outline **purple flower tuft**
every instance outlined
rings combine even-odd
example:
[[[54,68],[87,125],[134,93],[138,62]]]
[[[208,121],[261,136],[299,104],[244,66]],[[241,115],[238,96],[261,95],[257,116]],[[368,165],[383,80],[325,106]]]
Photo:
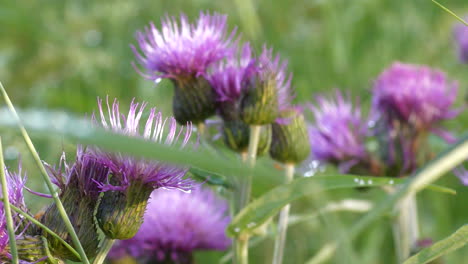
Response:
[[[97,201],[99,197],[100,187],[107,179],[109,175],[109,169],[98,161],[96,157],[88,153],[79,145],[77,148],[76,161],[70,166],[66,161],[65,153],[62,154],[58,168],[54,168],[47,164],[45,164],[53,183],[58,186],[63,193],[68,188],[75,188],[79,191],[81,195],[85,196]]]
[[[365,141],[367,134],[367,126],[366,121],[362,118],[359,106],[355,106],[337,90],[335,99],[327,99],[321,96],[317,97],[316,101],[316,105],[309,105],[309,109],[313,112],[315,120],[314,125],[310,126],[309,132],[309,136],[312,149],[312,157],[319,161],[337,163],[344,166],[349,163],[354,163],[366,157],[367,154],[365,146]]]
[[[152,193],[142,226],[134,238],[122,241],[112,250],[111,257],[118,258],[125,253],[135,257],[149,256],[160,261],[170,259],[176,263],[181,259],[190,255],[194,250],[226,250],[232,242],[225,234],[225,230],[230,221],[227,202],[221,199],[212,191],[208,188],[197,187],[189,193],[176,190],[156,190]]]
[[[145,68],[146,72],[145,77],[149,79],[168,78],[175,79],[180,76],[205,75],[208,68],[211,64],[224,58],[231,52],[232,40],[235,34],[235,29],[231,34],[227,35],[227,17],[224,15],[204,13],[202,11],[195,24],[190,24],[187,17],[183,14],[180,15],[180,23],[173,17],[166,16],[162,21],[162,29],[158,30],[153,23],[142,32],[137,32],[137,39],[141,54],[133,45],[132,48],[139,63]]]
[[[287,74],[287,70],[288,62],[285,60],[281,61],[279,55],[273,56],[273,48],[268,49],[265,45],[261,54],[258,59],[257,63],[259,79],[262,81],[266,81],[271,78],[275,81],[275,85],[277,90],[278,106],[279,111],[289,108],[292,100],[293,96],[291,89],[292,73]]]
[[[89,148],[89,152],[102,164],[108,167],[113,176],[113,182],[117,182],[117,186],[110,184],[101,184],[102,191],[116,190],[124,190],[134,181],[140,181],[154,188],[174,188],[184,190],[190,190],[194,184],[192,180],[183,178],[189,169],[160,162],[137,158],[116,153],[105,152],[97,148]],[[184,127],[178,129],[175,118],[163,119],[161,112],[156,113],[156,108],[151,108],[149,115],[142,133],[140,131],[140,122],[146,103],[138,103],[132,101],[127,117],[120,113],[118,101],[115,99],[111,107],[107,98],[107,108],[108,116],[105,115],[102,104],[102,100],[98,99],[101,125],[106,129],[119,133],[135,137],[139,137],[147,140],[169,145],[174,145],[179,144],[183,147],[187,144],[190,138],[192,129],[192,125],[189,123]],[[167,123],[169,127],[168,133],[164,132]],[[93,120],[97,123],[99,122],[93,114]]]
[[[449,80],[443,72],[424,66],[413,65],[396,62],[382,73],[374,83],[373,94],[373,108],[376,113],[380,114],[392,128],[395,120],[407,125],[418,130],[428,130],[433,129],[438,122],[455,117],[459,112],[451,108],[457,96],[458,83]]]
[[[468,63],[468,26],[465,25],[461,23],[457,23],[454,27],[454,36],[458,50],[459,57],[460,61],[464,63]],[[465,21],[467,21],[468,17],[465,17]]]
[[[211,73],[208,77],[208,80],[213,87],[217,95],[217,101],[222,102],[226,101],[233,102],[238,101],[242,93],[247,87],[251,77],[256,73],[257,69],[255,63],[255,59],[253,58],[250,44],[246,43],[242,47],[240,54],[231,53],[226,59],[214,65]]]
[[[5,172],[7,181],[8,189],[9,200],[11,204],[24,210],[26,210],[26,206],[24,202],[23,189],[25,187],[26,177],[22,176],[21,165],[19,165],[17,173],[11,172],[5,168]],[[3,203],[0,203],[0,259],[2,255],[3,256],[9,258],[10,254],[6,248],[7,248],[9,241],[8,233],[6,223],[6,218],[5,211]],[[20,228],[20,222],[16,215],[13,215],[14,225],[15,229]],[[3,196],[0,192],[0,197],[4,198]]]

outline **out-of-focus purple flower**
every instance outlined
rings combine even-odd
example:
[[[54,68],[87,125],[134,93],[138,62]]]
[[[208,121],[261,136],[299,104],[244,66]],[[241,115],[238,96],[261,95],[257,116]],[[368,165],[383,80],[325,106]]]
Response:
[[[21,174],[21,164],[18,168],[18,172],[11,172],[5,168],[0,168],[5,170],[9,200],[11,204],[24,210],[27,210],[24,202],[23,189],[25,186],[26,178]],[[6,220],[5,209],[2,201],[0,204],[0,259],[6,258],[10,258],[11,256],[7,248],[9,241],[8,233],[6,224]],[[20,232],[19,228],[21,223],[19,218],[13,215],[14,229]],[[2,193],[0,193],[0,197],[4,198],[3,197]]]
[[[465,25],[461,23],[457,23],[454,27],[454,37],[455,39],[460,61],[464,63],[468,63],[468,26]],[[467,21],[468,17],[465,17],[465,21]]]
[[[137,181],[147,185],[154,189],[159,188],[173,188],[185,190],[190,190],[194,183],[191,179],[185,179],[184,177],[188,169],[183,167],[176,166],[160,162],[137,158],[120,154],[103,151],[97,148],[89,148],[89,152],[102,164],[108,167],[113,176],[112,183],[101,184],[102,191],[125,190],[132,182]],[[183,148],[188,142],[191,135],[192,127],[190,123],[185,127],[178,129],[175,118],[163,119],[161,112],[156,113],[156,109],[151,107],[149,115],[141,134],[140,122],[146,103],[141,104],[132,101],[128,114],[125,116],[119,111],[119,102],[115,99],[111,106],[107,99],[107,116],[105,115],[101,100],[99,98],[98,103],[100,115],[100,121],[93,114],[93,119],[96,124],[100,122],[103,127],[114,132],[144,139],[170,145],[175,145],[180,144]],[[169,127],[167,134],[168,135],[164,136],[167,123]]]
[[[395,125],[394,122],[398,121],[417,130],[430,130],[434,128],[438,122],[455,117],[459,112],[451,108],[457,96],[458,83],[454,81],[450,81],[443,72],[425,66],[421,66],[396,62],[382,73],[374,83],[373,94],[373,108],[376,113],[379,113],[392,129]]]
[[[189,193],[173,190],[157,190],[153,192],[140,230],[133,239],[121,241],[112,251],[110,257],[119,258],[125,253],[138,258],[147,256],[158,261],[170,260],[176,263],[190,263],[192,252],[196,250],[226,250],[232,242],[225,234],[225,230],[230,221],[227,202],[219,198],[214,192],[207,188],[198,187]]]
[[[290,107],[293,96],[291,89],[292,72],[288,74],[287,69],[288,63],[285,59],[282,62],[278,53],[275,57],[273,54],[273,48],[268,49],[265,45],[261,54],[258,59],[257,63],[259,79],[264,82],[268,82],[268,80],[274,80],[274,84],[277,90],[278,106],[279,112]]]
[[[173,17],[166,16],[162,21],[162,27],[159,31],[153,23],[142,32],[137,32],[137,40],[141,54],[133,45],[132,48],[139,63],[145,68],[146,72],[145,77],[155,80],[159,78],[168,78],[175,79],[181,76],[194,76],[205,75],[208,68],[211,64],[220,60],[227,56],[231,51],[232,41],[235,34],[235,30],[230,34],[227,33],[227,17],[224,15],[205,13],[201,12],[198,19],[194,24],[190,24],[187,17],[183,14],[180,15],[180,23]]]
[[[464,169],[466,168],[462,166],[457,168],[454,171],[454,173],[459,179],[463,185],[468,186],[468,170]]]
[[[209,82],[213,87],[217,95],[217,101],[220,102],[226,102],[224,101],[233,102],[238,101],[242,93],[247,87],[251,77],[256,73],[257,69],[252,53],[251,47],[249,43],[245,43],[242,48],[240,54],[231,54],[225,60],[215,64],[210,75],[208,77]]]
[[[337,91],[334,99],[328,99],[321,96],[317,97],[315,105],[310,104],[309,108],[314,114],[315,123],[309,127],[309,137],[312,150],[312,158],[318,161],[336,163],[341,166],[342,171],[345,171],[362,159],[366,158],[367,154],[365,146],[365,140],[368,132],[366,120],[362,119],[361,111],[359,106],[353,106],[351,101],[343,96],[341,92]]]

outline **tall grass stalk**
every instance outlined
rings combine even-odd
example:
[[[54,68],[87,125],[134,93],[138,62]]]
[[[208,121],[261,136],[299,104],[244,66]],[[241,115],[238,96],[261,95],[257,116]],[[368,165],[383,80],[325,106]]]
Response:
[[[7,105],[17,122],[19,128],[27,146],[35,161],[36,165],[37,165],[53,199],[56,205],[61,217],[64,222],[66,227],[77,250],[81,258],[82,263],[86,264],[90,264],[90,263],[82,246],[72,224],[60,199],[57,192],[56,192],[37,151],[34,146],[25,128],[22,124],[20,119],[9,97],[1,82],[0,83],[0,89],[5,101]]]
[[[2,141],[0,136],[0,175],[2,187],[2,193],[4,200],[4,208],[6,221],[9,240],[11,259],[13,264],[19,264],[15,235],[15,230],[12,217],[9,199],[8,187],[6,177],[4,160],[3,155]]]

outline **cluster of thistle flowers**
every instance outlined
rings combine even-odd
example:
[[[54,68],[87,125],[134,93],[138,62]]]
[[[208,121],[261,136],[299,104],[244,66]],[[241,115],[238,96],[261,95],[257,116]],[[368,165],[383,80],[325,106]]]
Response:
[[[107,239],[129,239],[134,237],[142,225],[142,230],[134,240],[139,241],[145,237],[139,248],[138,257],[143,256],[150,261],[163,262],[167,260],[183,263],[190,263],[192,251],[200,249],[225,250],[232,242],[225,236],[225,230],[230,220],[226,202],[215,194],[212,190],[186,177],[189,168],[104,151],[94,146],[78,146],[75,161],[67,163],[64,153],[57,167],[45,164],[53,183],[58,187],[60,198],[88,258],[92,258],[96,256],[100,241],[99,228]],[[152,108],[143,128],[140,121],[147,104],[132,102],[127,115],[122,115],[117,99],[111,104],[107,100],[107,107],[103,107],[102,101],[98,99],[99,118],[93,115],[94,124],[114,132],[180,147],[189,147],[192,127],[189,123],[186,127],[178,127],[174,118],[163,118],[161,113]],[[39,262],[47,262],[49,258],[78,261],[79,257],[66,247],[60,240],[16,214],[14,220],[17,246],[20,259],[26,263]],[[38,220],[67,242],[71,244],[71,238],[55,204],[51,204],[38,216]],[[24,178],[6,171],[8,178],[9,199],[11,204],[28,213],[23,197]],[[11,258],[9,250],[5,215],[2,205],[0,223],[0,260],[7,261]]]
[[[388,176],[402,177],[409,175],[426,162],[433,157],[427,141],[429,135],[433,134],[440,137],[449,143],[453,143],[456,139],[453,134],[443,128],[442,121],[455,118],[464,108],[454,108],[454,104],[457,97],[458,83],[449,79],[442,71],[424,66],[396,62],[382,72],[374,82],[372,92],[372,105],[367,118],[363,116],[359,103],[353,103],[350,97],[337,92],[335,98],[317,97],[317,104],[309,106],[315,117],[315,123],[310,128],[310,140],[313,145],[312,158],[321,162],[337,165],[341,172],[361,175]],[[464,184],[463,175],[463,170],[459,169],[457,173]]]

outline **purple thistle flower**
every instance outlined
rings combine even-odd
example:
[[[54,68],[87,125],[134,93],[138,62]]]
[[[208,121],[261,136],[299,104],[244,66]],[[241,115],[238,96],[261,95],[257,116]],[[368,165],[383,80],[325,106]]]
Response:
[[[315,105],[310,104],[309,109],[314,113],[315,123],[309,129],[309,137],[312,150],[312,158],[322,162],[327,162],[336,163],[340,165],[342,171],[346,171],[359,161],[367,157],[367,152],[365,146],[365,142],[368,131],[366,121],[362,118],[361,113],[360,106],[353,106],[351,101],[343,96],[341,92],[337,91],[334,99],[327,99],[321,96],[317,97]]]
[[[191,253],[196,250],[226,250],[232,242],[225,234],[225,230],[230,221],[227,202],[221,199],[212,191],[208,188],[197,187],[190,193],[173,190],[157,190],[152,193],[142,226],[134,238],[122,241],[112,250],[111,257],[118,258],[125,254],[139,258],[147,256],[158,261],[171,260],[175,263],[190,263]]]
[[[124,190],[134,181],[140,181],[154,189],[159,188],[175,188],[185,190],[190,190],[194,183],[191,179],[183,179],[188,169],[164,163],[137,158],[116,153],[105,152],[97,148],[90,148],[90,153],[97,158],[97,160],[109,168],[113,176],[113,182],[119,183],[117,186],[109,183],[100,185],[102,191]],[[178,130],[174,117],[163,119],[161,112],[156,113],[156,108],[150,108],[150,113],[142,133],[140,133],[140,121],[144,110],[147,104],[132,101],[127,117],[120,113],[118,101],[115,99],[111,107],[107,98],[107,108],[108,116],[105,115],[102,105],[102,100],[98,99],[101,126],[118,134],[119,133],[152,141],[169,145],[174,145],[180,143],[179,138],[183,136],[181,144],[183,148],[188,142],[191,135],[192,127],[190,123]],[[164,139],[166,123],[169,125],[169,130]],[[98,122],[93,113],[93,119],[97,124]]]
[[[457,95],[458,84],[449,80],[443,72],[429,68],[425,66],[421,66],[396,62],[382,73],[374,83],[373,94],[373,108],[375,112],[381,115],[388,124],[392,127],[394,126],[394,121],[399,121],[417,130],[430,130],[434,129],[436,124],[446,119],[450,119],[456,116],[458,111],[451,109]]]
[[[62,154],[58,168],[54,168],[48,164],[45,165],[53,183],[58,186],[62,193],[68,189],[66,188],[72,188],[77,190],[82,195],[97,201],[99,197],[100,189],[100,185],[106,181],[109,175],[109,169],[101,164],[94,156],[88,153],[79,145],[77,148],[76,159],[74,163],[70,165],[66,161],[65,153]]]
[[[9,199],[10,203],[15,206],[21,208],[22,210],[26,210],[26,206],[24,202],[23,189],[25,187],[26,177],[22,175],[22,170],[20,164],[18,167],[18,173],[11,172],[5,168],[5,172],[6,176]],[[3,202],[1,202],[0,205],[0,260],[3,257],[10,258],[11,256],[7,249],[8,244],[9,240],[6,222],[6,217]],[[19,218],[14,213],[13,217],[14,225],[15,230],[19,230],[21,222]],[[3,196],[0,192],[0,197],[4,198]]]
[[[292,73],[287,74],[287,70],[288,62],[285,60],[281,61],[279,54],[273,57],[273,48],[268,49],[265,45],[261,54],[258,59],[257,63],[259,79],[264,82],[268,81],[271,77],[275,81],[276,91],[277,89],[278,106],[278,110],[281,111],[286,109],[290,107],[291,102],[294,96],[293,95],[291,89]]]
[[[463,185],[468,186],[468,170],[466,170],[466,168],[462,166],[460,166],[454,170],[454,174],[458,177],[460,181]]]
[[[249,84],[250,78],[256,73],[257,69],[255,64],[255,60],[252,55],[251,47],[249,43],[245,43],[238,55],[233,53],[228,56],[225,60],[215,64],[210,75],[208,76],[208,80],[213,87],[217,95],[217,102],[235,102],[239,100],[243,92]]]
[[[211,64],[222,59],[231,52],[232,40],[235,34],[235,29],[231,34],[227,35],[227,17],[224,15],[204,13],[201,11],[199,17],[194,24],[190,24],[187,17],[183,14],[180,15],[180,23],[173,17],[166,16],[162,21],[162,29],[158,30],[153,23],[142,32],[137,32],[137,39],[141,54],[133,45],[132,48],[138,61],[145,69],[147,73],[143,74],[146,78],[156,80],[160,78],[167,78],[176,79],[182,76],[194,76],[205,75],[208,68]]]
[[[468,26],[465,25],[461,23],[457,23],[454,27],[454,36],[456,44],[458,50],[459,58],[462,63],[468,63]],[[468,18],[468,17],[465,17],[465,22]]]

